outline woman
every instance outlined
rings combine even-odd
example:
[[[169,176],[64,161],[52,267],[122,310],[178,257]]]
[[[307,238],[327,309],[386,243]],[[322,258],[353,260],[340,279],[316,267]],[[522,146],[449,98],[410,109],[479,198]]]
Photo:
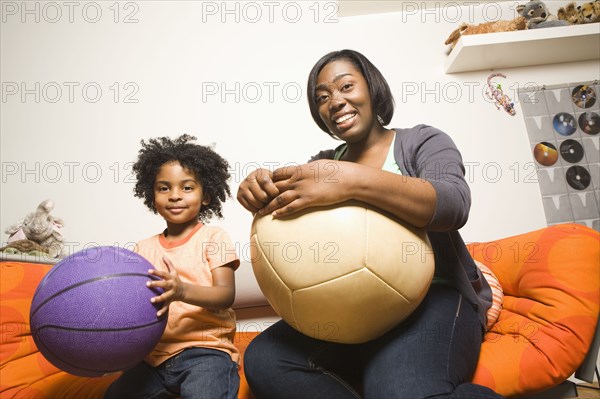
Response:
[[[250,387],[258,398],[361,398],[355,381],[366,398],[501,398],[491,390],[470,383],[479,355],[486,319],[486,312],[491,302],[491,291],[472,260],[457,230],[466,223],[470,206],[470,192],[465,180],[461,156],[449,136],[434,128],[422,125],[407,129],[385,129],[393,115],[393,99],[388,84],[376,67],[360,53],[348,49],[326,54],[315,65],[309,75],[307,95],[312,116],[320,129],[345,142],[334,150],[322,151],[309,164],[271,171],[260,169],[250,174],[240,185],[237,196],[240,203],[249,211],[281,217],[289,216],[305,208],[341,203],[351,199],[368,203],[392,214],[405,222],[426,230],[435,254],[436,268],[433,282],[424,300],[414,313],[399,325],[379,338],[363,344],[347,345],[321,341],[302,335],[282,320],[254,339],[245,353],[245,371]],[[335,170],[335,179],[314,177],[331,175]]]

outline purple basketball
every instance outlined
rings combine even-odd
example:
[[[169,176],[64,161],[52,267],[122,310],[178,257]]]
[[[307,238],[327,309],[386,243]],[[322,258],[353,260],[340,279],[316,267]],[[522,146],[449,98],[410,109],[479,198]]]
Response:
[[[30,314],[31,333],[37,346],[46,359],[57,367],[71,374],[82,376],[98,376],[126,369],[138,363],[151,352],[164,332],[167,320],[166,315],[159,319],[156,314],[160,304],[154,305],[149,300],[163,291],[146,287],[146,281],[157,278],[146,273],[154,267],[146,259],[131,251],[119,247],[102,246],[82,250],[65,258],[55,265],[39,284],[33,298]]]

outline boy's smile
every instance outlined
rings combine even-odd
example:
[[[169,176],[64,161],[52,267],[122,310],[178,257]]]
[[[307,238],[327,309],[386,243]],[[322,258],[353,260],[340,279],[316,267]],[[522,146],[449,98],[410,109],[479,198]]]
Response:
[[[169,232],[174,228],[179,232],[183,226],[186,231],[188,226],[193,228],[198,222],[198,216],[202,205],[209,205],[210,199],[204,195],[202,186],[198,179],[189,169],[182,167],[180,163],[176,161],[170,161],[161,166],[156,176],[154,188],[154,205],[157,212],[166,220]]]

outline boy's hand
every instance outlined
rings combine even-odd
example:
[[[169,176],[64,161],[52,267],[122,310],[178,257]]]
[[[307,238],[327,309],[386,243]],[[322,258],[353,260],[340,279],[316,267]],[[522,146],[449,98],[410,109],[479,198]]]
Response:
[[[153,269],[149,270],[148,273],[161,278],[163,280],[153,280],[146,283],[149,288],[156,287],[161,287],[164,291],[161,295],[151,298],[151,303],[164,303],[163,307],[157,312],[157,317],[160,317],[168,311],[168,308],[171,302],[184,299],[184,285],[171,261],[167,258],[163,256],[163,261],[169,271],[164,271]]]

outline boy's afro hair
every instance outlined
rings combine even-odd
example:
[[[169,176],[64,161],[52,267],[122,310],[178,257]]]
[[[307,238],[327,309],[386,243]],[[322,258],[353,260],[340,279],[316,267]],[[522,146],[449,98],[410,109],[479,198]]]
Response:
[[[204,195],[208,195],[211,202],[207,205],[202,205],[198,215],[199,220],[205,223],[214,215],[222,219],[222,203],[231,195],[228,183],[230,177],[228,162],[215,152],[211,148],[193,143],[196,137],[185,134],[173,139],[166,137],[153,138],[147,141],[141,140],[142,147],[139,151],[137,160],[132,168],[137,180],[134,190],[135,196],[143,199],[145,204],[153,213],[158,214],[154,205],[154,188],[155,180],[161,166],[169,161],[176,161],[195,175],[202,186]]]

